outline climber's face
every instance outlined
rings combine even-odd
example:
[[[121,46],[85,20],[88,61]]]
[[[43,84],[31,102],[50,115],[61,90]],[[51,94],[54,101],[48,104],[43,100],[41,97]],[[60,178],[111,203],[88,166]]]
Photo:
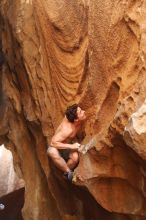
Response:
[[[77,120],[82,121],[86,119],[85,111],[83,110],[79,107],[77,109]]]

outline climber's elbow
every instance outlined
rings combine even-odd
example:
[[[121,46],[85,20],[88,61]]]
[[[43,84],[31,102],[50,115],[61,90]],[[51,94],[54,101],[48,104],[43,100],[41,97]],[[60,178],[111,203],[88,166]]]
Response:
[[[57,143],[57,142],[53,140],[50,142],[50,146],[55,147],[56,147]]]

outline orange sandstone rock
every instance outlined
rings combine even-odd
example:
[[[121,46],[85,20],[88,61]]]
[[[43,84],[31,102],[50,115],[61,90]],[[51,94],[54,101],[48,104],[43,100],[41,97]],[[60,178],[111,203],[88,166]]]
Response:
[[[62,0],[13,1],[1,0],[0,7],[0,41],[2,45],[0,49],[4,53],[5,61],[1,62],[0,75],[1,82],[0,87],[0,143],[8,147],[13,153],[15,168],[25,182],[25,202],[23,210],[23,219],[46,220],[63,220],[67,219],[84,220],[114,220],[146,220],[146,182],[145,175],[146,171],[145,150],[141,143],[146,139],[134,132],[139,128],[129,127],[129,119],[133,120],[133,113],[138,112],[145,100],[146,88],[145,60],[146,46],[145,32],[146,28],[146,1],[137,1],[83,0],[74,1]],[[62,179],[62,175],[48,159],[46,154],[47,146],[56,128],[62,119],[66,106],[73,102],[77,102],[87,111],[87,121],[85,125],[86,136],[82,143],[87,143],[95,134],[97,138],[97,143],[95,147],[80,157],[79,165],[75,171],[74,180],[75,185],[69,185]],[[128,132],[130,143],[125,137],[125,128]]]

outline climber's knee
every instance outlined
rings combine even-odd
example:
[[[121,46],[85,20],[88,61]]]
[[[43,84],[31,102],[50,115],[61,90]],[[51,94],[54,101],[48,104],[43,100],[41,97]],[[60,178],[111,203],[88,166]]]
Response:
[[[57,149],[54,147],[49,146],[47,150],[47,155],[53,159],[58,158],[59,157],[59,153]]]
[[[70,160],[71,158],[72,160],[76,165],[79,161],[79,156],[78,152],[71,152],[69,156]]]

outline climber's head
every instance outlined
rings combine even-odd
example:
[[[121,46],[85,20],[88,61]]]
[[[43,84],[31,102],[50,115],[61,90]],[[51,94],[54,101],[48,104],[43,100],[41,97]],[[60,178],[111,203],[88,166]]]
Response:
[[[72,105],[68,107],[67,108],[65,112],[66,117],[69,121],[73,123],[73,122],[78,121],[82,121],[86,119],[85,111],[80,108],[78,104],[73,104],[75,105]]]

